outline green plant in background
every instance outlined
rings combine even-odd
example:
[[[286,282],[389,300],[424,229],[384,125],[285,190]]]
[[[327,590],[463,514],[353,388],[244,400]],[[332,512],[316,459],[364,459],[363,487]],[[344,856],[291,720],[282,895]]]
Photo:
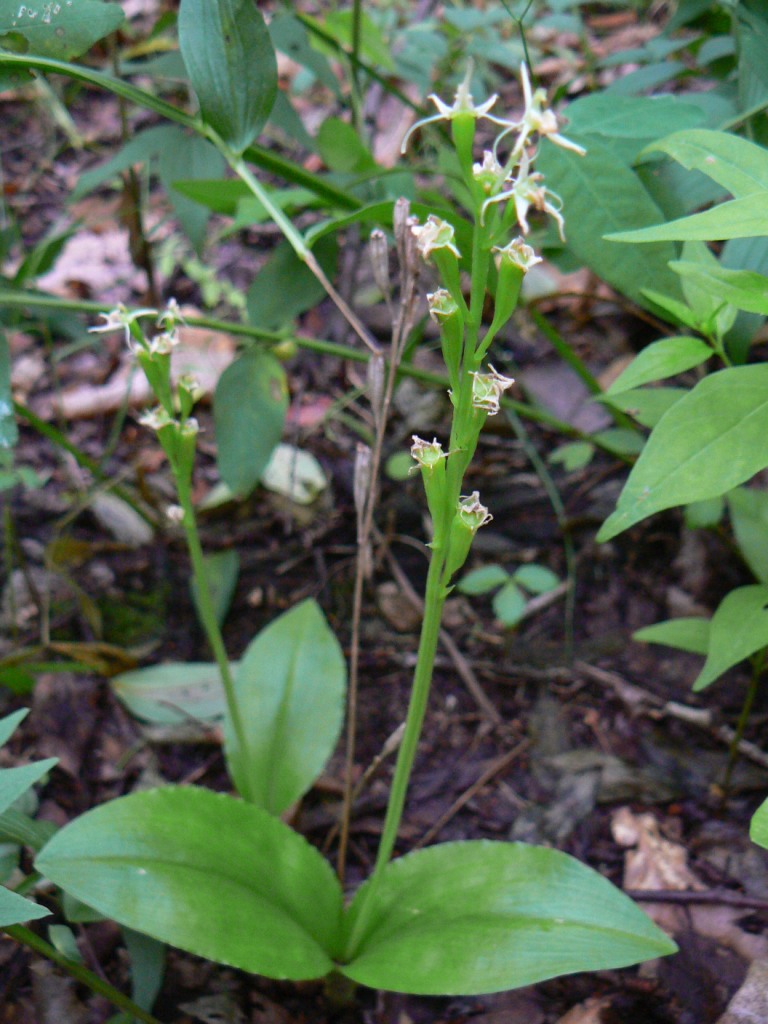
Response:
[[[460,592],[470,596],[481,595],[495,591],[493,599],[493,609],[496,616],[504,626],[511,627],[517,625],[525,615],[529,605],[529,595],[540,595],[549,593],[559,587],[560,581],[556,574],[546,567],[532,563],[518,567],[512,574],[498,564],[487,565],[470,571],[457,583],[457,588]]]
[[[441,284],[429,297],[430,314],[439,324],[454,413],[447,447],[415,438],[411,451],[421,472],[433,526],[424,618],[411,698],[374,871],[345,907],[341,886],[321,854],[275,816],[305,791],[325,760],[307,752],[334,716],[338,653],[329,639],[327,659],[319,659],[318,636],[304,650],[297,630],[319,621],[311,603],[294,608],[253,642],[232,678],[212,608],[206,600],[205,571],[189,492],[197,426],[191,416],[195,393],[190,381],[172,385],[169,368],[176,312],[163,314],[160,334],[147,339],[136,314],[111,313],[104,327],[123,328],[160,404],[147,418],[169,458],[179,494],[179,516],[190,548],[200,610],[228,698],[225,746],[229,770],[243,800],[186,786],[133,794],[94,809],[63,828],[37,857],[37,869],[69,893],[122,924],[211,959],[277,978],[321,978],[334,971],[367,986],[426,994],[482,993],[526,984],[562,973],[621,965],[674,951],[674,945],[623,895],[599,875],[560,852],[519,844],[472,842],[444,844],[391,861],[427,703],[442,609],[479,529],[491,517],[476,491],[464,495],[464,480],[486,417],[496,413],[510,380],[483,362],[494,337],[512,315],[525,272],[539,259],[521,237],[509,241],[510,232],[532,206],[559,214],[555,199],[529,165],[534,140],[545,133],[567,147],[542,91],[527,89],[525,114],[515,122],[490,114],[495,98],[476,108],[466,78],[451,105],[436,101],[440,117],[449,123],[465,187],[471,224],[462,233],[433,213],[400,235],[413,260],[417,251],[436,268]],[[483,116],[502,128],[496,145],[476,164],[473,149],[476,122]],[[482,313],[489,284],[497,297],[491,325],[483,330]],[[461,287],[462,262],[472,274],[468,301]],[[211,105],[218,122],[239,114]],[[300,758],[299,779],[292,778],[292,758]],[[284,683],[275,700],[274,676]]]

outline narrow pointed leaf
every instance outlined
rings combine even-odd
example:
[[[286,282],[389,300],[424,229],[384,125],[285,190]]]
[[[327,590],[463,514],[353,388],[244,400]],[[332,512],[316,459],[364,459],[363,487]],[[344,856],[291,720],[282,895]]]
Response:
[[[719,605],[711,620],[707,660],[693,685],[694,691],[700,691],[708,686],[729,669],[768,645],[768,584],[759,584],[737,588],[730,592]]]
[[[20,723],[29,713],[29,709],[23,708],[0,719],[0,746],[4,745],[14,732]]]
[[[8,808],[25,792],[57,763],[58,758],[50,758],[22,766],[0,770],[0,814]]]
[[[607,240],[617,242],[650,243],[693,240],[716,241],[738,238],[760,237],[768,233],[768,191],[758,194],[726,202],[706,211],[665,223],[630,231],[623,231],[605,235]]]
[[[703,617],[686,617],[653,624],[635,631],[633,638],[638,641],[663,645],[693,653],[706,655],[709,648],[710,620]]]
[[[666,413],[653,431],[628,479],[615,510],[598,533],[598,541],[608,540],[643,519],[661,510],[721,495],[747,480],[768,465],[768,448],[764,442],[768,432],[768,364],[727,368],[708,376]]]
[[[752,819],[750,829],[750,836],[753,842],[765,848],[768,848],[768,799],[759,806]]]
[[[738,199],[768,190],[768,151],[752,142],[727,132],[696,128],[677,132],[646,147],[645,153],[660,152],[667,154],[687,169],[700,171],[726,189]]]
[[[738,546],[745,561],[759,582],[768,583],[768,546],[765,541],[768,534],[768,491],[753,488],[739,487],[729,493],[727,497],[731,522]]]
[[[316,779],[335,747],[342,726],[346,671],[342,651],[316,602],[306,600],[278,618],[262,631],[249,646],[240,663],[235,682],[240,710],[248,743],[247,750],[239,749],[230,722],[225,725],[225,745],[230,772],[240,793],[253,802],[277,815],[306,792]]]
[[[0,928],[47,916],[51,913],[45,908],[10,891],[0,885]]]
[[[182,0],[178,20],[180,49],[204,119],[237,152],[241,152],[252,143],[265,124],[274,103],[277,89],[277,71],[275,55],[263,17],[252,0]]]
[[[612,395],[639,387],[650,382],[663,379],[683,372],[694,367],[707,360],[713,354],[711,348],[700,339],[689,336],[680,336],[662,339],[644,348],[608,388],[607,394]]]
[[[342,898],[340,887],[327,861],[299,835],[265,811],[227,795],[190,787],[170,787],[133,794],[103,805],[81,816],[57,833],[37,858],[36,869],[78,899],[123,925],[203,957],[266,976],[296,980],[322,977],[330,970],[339,935]]]
[[[427,995],[480,994],[524,986],[562,974],[618,967],[674,952],[676,947],[628,898],[597,873],[559,851],[520,844],[474,841],[439,845],[395,860],[386,868],[366,914],[370,919],[341,973],[370,987]],[[348,913],[346,932],[349,942],[367,898],[366,885],[357,894]]]

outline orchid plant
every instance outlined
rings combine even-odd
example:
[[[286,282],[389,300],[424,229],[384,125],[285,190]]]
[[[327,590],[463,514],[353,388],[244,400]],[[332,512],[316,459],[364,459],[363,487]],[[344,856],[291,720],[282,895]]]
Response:
[[[287,799],[271,802],[263,795],[281,789],[275,766],[284,745],[294,741],[279,715],[273,721],[282,731],[264,739],[270,757],[258,758],[252,731],[261,730],[272,700],[242,668],[260,660],[262,647],[244,657],[235,685],[226,685],[226,655],[217,652],[230,710],[225,734],[230,772],[242,799],[193,787],[170,787],[129,795],[90,811],[61,830],[38,855],[37,870],[75,897],[126,926],[197,954],[259,974],[297,980],[339,975],[370,987],[423,994],[475,994],[525,985],[564,973],[618,967],[675,951],[674,944],[624,895],[596,872],[558,851],[516,843],[472,841],[439,845],[392,859],[425,714],[444,602],[479,530],[492,515],[465,480],[485,419],[496,414],[513,380],[484,363],[494,338],[514,313],[525,273],[540,260],[525,240],[530,210],[546,212],[565,230],[559,202],[532,168],[540,138],[579,152],[564,136],[542,90],[532,91],[526,67],[522,68],[525,109],[517,120],[493,115],[497,96],[475,106],[468,73],[450,105],[432,96],[438,113],[414,125],[405,140],[432,121],[448,121],[467,193],[472,224],[470,250],[461,252],[454,225],[433,215],[409,226],[413,242],[441,280],[427,298],[430,315],[438,326],[450,384],[452,423],[447,445],[414,437],[411,452],[423,480],[432,526],[424,616],[413,686],[380,843],[371,877],[348,898],[324,857],[277,816],[307,785]],[[195,564],[195,529],[190,486],[196,425],[191,416],[195,388],[189,383],[171,389],[168,366],[173,326],[153,342],[145,340],[135,314],[109,315],[103,328],[123,327],[160,404],[149,420],[170,460],[179,493],[181,516]],[[326,644],[326,657],[310,659],[304,669],[312,684],[311,700],[288,723],[307,737],[324,726],[325,710],[316,710],[337,652]],[[480,120],[497,126],[498,137],[479,163],[474,160],[475,133]],[[291,633],[280,633],[283,647],[272,652],[277,663],[293,656]],[[483,311],[489,289],[495,293],[492,321],[484,327]]]

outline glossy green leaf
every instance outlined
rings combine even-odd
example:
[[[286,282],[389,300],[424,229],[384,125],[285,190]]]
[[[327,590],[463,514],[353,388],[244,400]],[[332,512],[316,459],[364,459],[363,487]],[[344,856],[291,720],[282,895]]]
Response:
[[[37,857],[36,868],[46,877],[96,910],[128,927],[208,959],[270,977],[297,980],[323,977],[330,969],[339,937],[342,897],[340,887],[328,863],[303,838],[267,812],[230,796],[192,787],[169,787],[136,793],[95,808],[60,830]]]
[[[467,573],[457,584],[457,589],[462,593],[470,595],[481,595],[505,584],[510,579],[510,575],[502,566],[494,564],[474,569]]]
[[[712,356],[712,349],[700,339],[691,336],[667,337],[644,348],[608,388],[606,394],[610,396],[636,388],[648,383],[678,374],[699,365]]]
[[[12,892],[0,885],[0,928],[48,916],[50,915],[50,911],[43,907]]]
[[[225,370],[217,385],[214,401],[214,415],[217,446],[217,463],[221,477],[236,495],[245,496],[255,487],[281,436],[288,404],[287,382],[283,366],[270,354],[253,347],[246,351]]]
[[[617,242],[650,243],[691,240],[714,241],[736,238],[759,237],[768,233],[768,191],[720,204],[712,209],[651,227],[628,231],[622,231],[606,235],[607,240]]]
[[[768,645],[768,584],[757,584],[732,590],[722,601],[712,616],[707,659],[693,686],[693,691],[700,691],[708,686],[729,669]]]
[[[690,277],[698,281],[702,288],[707,288],[712,295],[721,302],[726,302],[738,309],[768,316],[768,279],[765,275],[746,270],[731,270],[718,265],[706,267],[681,261],[673,261],[670,266],[678,273],[685,277]]]
[[[271,622],[249,645],[240,663],[235,680],[237,699],[247,739],[247,750],[239,749],[230,721],[225,723],[225,749],[230,773],[240,793],[259,806],[278,815],[305,793],[315,781],[334,749],[342,727],[346,681],[346,666],[340,646],[316,601],[306,600]]]
[[[690,617],[674,619],[654,624],[635,631],[633,637],[636,641],[663,645],[693,653],[706,655],[709,648],[710,620],[706,618]]]
[[[626,413],[643,426],[650,428],[655,427],[662,417],[675,404],[689,392],[684,388],[656,387],[636,388],[616,394],[608,393],[599,399],[602,403]]]
[[[750,837],[752,841],[764,848],[768,848],[768,799],[762,803],[753,816],[750,827]]]
[[[532,594],[542,594],[554,590],[560,583],[559,577],[547,567],[536,564],[529,564],[520,567],[515,572],[513,577],[516,582]]]
[[[84,53],[97,41],[117,29],[125,19],[121,5],[100,0],[64,0],[32,0],[24,5],[16,0],[0,0],[0,36],[11,33],[21,35],[26,41],[30,51],[37,55],[68,61]]]
[[[495,594],[492,603],[495,616],[505,627],[511,627],[519,623],[524,615],[527,603],[526,597],[514,581],[510,580]]]
[[[598,540],[608,540],[634,524],[661,510],[723,494],[747,480],[768,465],[768,448],[764,442],[768,432],[768,364],[726,368],[708,376],[666,413],[651,434],[621,493],[617,507],[598,533]]]
[[[252,143],[266,122],[274,102],[277,89],[277,71],[275,55],[263,17],[252,0],[182,0],[178,18],[179,45],[191,82],[199,101],[203,118],[235,152],[241,152]]]
[[[368,886],[363,886],[354,899],[345,922],[350,957],[340,970],[347,976],[370,987],[426,995],[482,994],[528,985],[562,974],[623,966],[674,952],[677,947],[627,897],[596,872],[558,851],[521,844],[474,841],[444,844],[404,856],[387,865],[367,907]],[[367,923],[357,924],[364,907]]]
[[[218,668],[214,663],[185,662],[181,663],[164,663],[120,674],[110,681],[114,693],[134,716],[145,721],[162,725],[175,724],[189,720],[206,722],[222,717],[225,712],[225,700]]]
[[[689,129],[675,133],[648,146],[645,153],[664,152],[687,169],[698,170],[715,181],[738,199],[768,190],[768,151],[752,142],[730,133],[705,129]]]
[[[635,173],[597,135],[571,135],[589,149],[584,158],[544,141],[537,159],[537,169],[545,174],[547,186],[563,200],[567,244],[577,258],[614,287],[644,305],[641,288],[648,287],[675,296],[680,294],[679,282],[666,264],[677,256],[677,249],[669,243],[623,250],[602,238],[609,233],[656,223],[662,218],[660,210],[651,199]]]
[[[237,550],[232,548],[221,551],[210,553],[205,556],[205,569],[215,615],[219,626],[223,625],[230,607],[237,583],[239,572],[240,562]],[[197,586],[194,577],[190,582],[193,598],[201,623],[202,619],[199,610],[199,603]]]
[[[730,492],[727,496],[731,522],[738,546],[744,559],[759,582],[768,583],[768,545],[765,540],[768,536],[768,492],[753,488],[739,487]]]

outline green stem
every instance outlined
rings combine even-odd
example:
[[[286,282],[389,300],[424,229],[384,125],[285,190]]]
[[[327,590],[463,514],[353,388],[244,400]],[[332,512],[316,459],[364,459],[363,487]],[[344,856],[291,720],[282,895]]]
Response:
[[[362,38],[362,0],[353,0],[352,15],[352,32],[351,69],[352,110],[357,132],[361,136],[362,128],[362,95],[360,83],[360,65],[359,60]]]
[[[114,987],[107,981],[85,967],[69,959],[30,929],[20,925],[5,926],[4,930],[11,939],[41,955],[63,969],[78,982],[89,988],[96,994],[105,998],[116,1007],[144,1024],[160,1024],[159,1020],[136,1004],[132,999]]]
[[[248,748],[246,740],[247,736],[239,709],[233,676],[213,604],[204,557],[189,485],[177,477],[177,489],[180,505],[183,510],[183,523],[197,594],[197,603],[201,621],[220,673],[228,710],[239,750],[246,756]],[[248,793],[242,793],[243,798],[250,799]]]

